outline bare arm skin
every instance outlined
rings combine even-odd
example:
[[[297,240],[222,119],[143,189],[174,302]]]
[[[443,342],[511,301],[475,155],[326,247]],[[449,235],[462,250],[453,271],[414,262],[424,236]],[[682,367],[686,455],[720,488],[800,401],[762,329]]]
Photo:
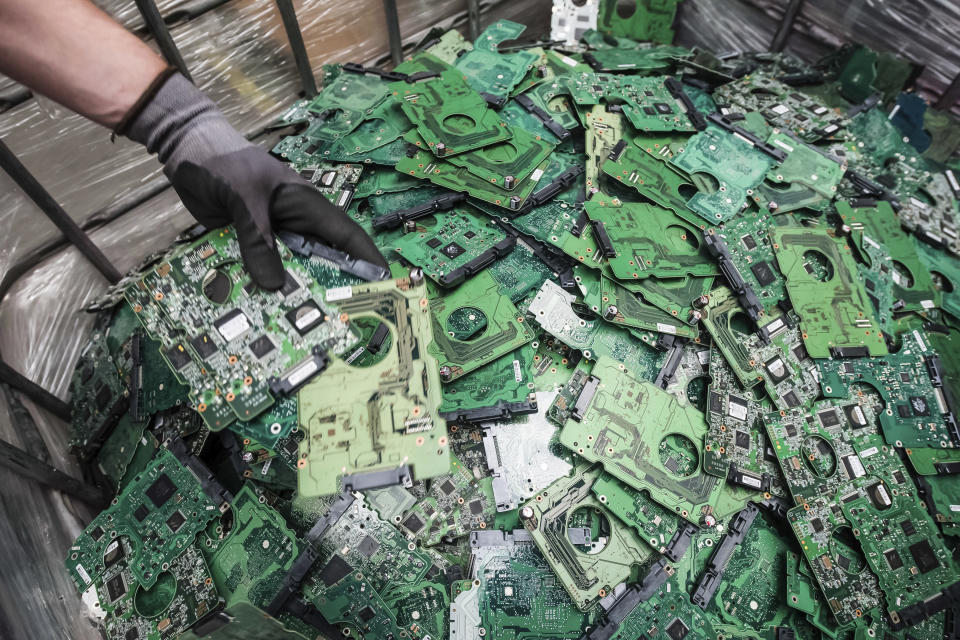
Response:
[[[114,128],[167,64],[152,49],[87,0],[0,0],[0,72],[104,126]]]

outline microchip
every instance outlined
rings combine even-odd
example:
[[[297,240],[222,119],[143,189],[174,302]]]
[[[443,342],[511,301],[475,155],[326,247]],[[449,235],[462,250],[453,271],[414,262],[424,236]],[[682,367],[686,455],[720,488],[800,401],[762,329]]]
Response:
[[[926,399],[919,396],[911,396],[909,399],[910,406],[915,416],[926,416],[930,415],[930,410]]]
[[[402,521],[402,525],[407,529],[413,533],[416,534],[422,530],[424,526],[424,522],[415,514],[411,512],[406,519]]]
[[[814,517],[810,522],[815,534],[824,530],[824,526],[822,521],[819,517]]]
[[[666,461],[664,461],[664,467],[670,471],[675,473],[678,468],[678,462],[672,457],[668,457]]]
[[[483,512],[482,504],[480,500],[474,500],[469,503],[469,507],[471,514],[475,515],[479,515]]]
[[[282,447],[289,455],[296,455],[299,450],[299,443],[292,438],[284,440]]]
[[[124,551],[122,546],[118,540],[113,540],[107,547],[104,554],[104,564],[105,568],[109,568],[116,564],[121,559],[124,557]]]
[[[687,625],[677,617],[666,627],[665,631],[668,637],[672,640],[682,640],[687,636],[689,629]]]
[[[656,115],[656,112],[657,113],[655,108],[651,106],[645,106],[644,105],[643,110],[646,115]]]
[[[914,524],[909,520],[905,520],[900,522],[900,526],[906,536],[911,536],[915,534],[916,530]]]
[[[799,361],[801,361],[809,357],[807,351],[803,343],[799,343],[792,347],[791,350],[795,358]]]
[[[714,391],[710,390],[709,393],[709,397],[708,401],[709,411],[713,413],[722,413],[722,403],[721,396]]]
[[[735,443],[737,447],[744,449],[750,449],[750,438],[748,432],[737,430],[735,436]]]
[[[127,587],[123,577],[123,573],[119,573],[107,581],[106,585],[108,597],[111,603],[115,602],[127,594]]]
[[[124,636],[124,640],[139,640],[139,633],[137,628],[129,628]]]
[[[849,568],[851,564],[851,560],[845,556],[841,554],[839,554],[836,560],[836,565],[845,571]]]
[[[252,353],[259,359],[261,359],[275,349],[275,346],[267,335],[263,335],[250,343],[249,347]]]
[[[774,384],[777,384],[790,376],[790,371],[783,359],[779,356],[775,356],[764,363],[764,367]]]
[[[899,375],[901,382],[906,383],[910,382],[910,377],[909,373],[905,372],[901,372]]]
[[[304,335],[320,325],[326,318],[324,314],[315,301],[308,300],[295,309],[289,311],[284,315],[288,321],[296,330],[300,335]]]
[[[144,493],[152,502],[158,508],[165,504],[176,492],[176,487],[170,478],[166,474],[162,474]]]
[[[460,245],[455,242],[451,242],[440,250],[443,254],[450,258],[455,258],[465,253],[465,249]]]
[[[172,532],[176,533],[183,525],[187,520],[179,510],[173,513],[166,521],[167,526],[169,527]]]
[[[731,394],[728,398],[727,415],[742,421],[746,421],[747,417],[747,401],[743,398],[738,397]]]
[[[353,568],[339,555],[334,555],[326,565],[320,572],[320,577],[325,586],[329,587],[337,583],[352,572]]]
[[[211,341],[207,333],[203,333],[189,341],[194,350],[202,359],[206,360],[219,350],[215,343]]]
[[[177,371],[182,369],[191,362],[190,356],[182,344],[177,344],[173,347],[166,351],[165,355],[171,366]]]
[[[300,286],[295,277],[290,272],[286,271],[284,275],[284,282],[279,292],[285,297],[298,290]]]
[[[824,428],[835,426],[840,424],[840,419],[835,409],[831,408],[818,413],[817,417]]]
[[[911,417],[912,413],[911,409],[909,405],[897,405],[897,412],[901,418],[907,418]]]
[[[372,608],[368,606],[366,606],[357,613],[358,617],[365,623],[370,621],[375,615],[375,614]]]
[[[425,514],[428,518],[432,517],[436,512],[435,511],[428,503],[423,506],[423,510]]]
[[[859,404],[851,404],[843,407],[843,411],[849,425],[857,430],[868,425],[868,421],[865,413]]]
[[[880,482],[877,482],[867,487],[867,493],[876,509],[881,510],[889,508],[892,504],[892,500],[889,492],[884,483]]]
[[[222,316],[214,322],[214,325],[225,341],[229,342],[244,334],[251,327],[249,319],[240,309],[233,309]]]
[[[888,565],[891,570],[896,570],[903,567],[903,562],[901,557],[897,550],[892,548],[883,552],[883,553]]]
[[[787,407],[792,408],[799,406],[801,402],[794,390],[791,390],[783,396],[782,399],[787,406]]]
[[[105,532],[102,527],[98,526],[91,531],[89,535],[94,541],[98,541],[103,536]]]
[[[788,422],[784,426],[785,431],[788,437],[795,437],[797,434],[797,429],[793,424]]]
[[[920,572],[924,574],[940,566],[939,561],[929,541],[925,539],[917,542],[910,546],[909,550]]]
[[[655,103],[654,105],[657,110],[660,114],[669,114],[673,113],[673,109],[668,104],[664,103]]]
[[[777,279],[772,269],[767,261],[762,261],[752,265],[750,269],[761,286],[766,286],[772,283]]]
[[[443,494],[448,496],[454,492],[456,487],[448,478],[438,487]]]
[[[470,239],[475,238],[477,234],[472,231],[468,231],[463,234],[466,239]]]
[[[902,484],[906,481],[904,475],[901,470],[897,470],[892,473],[894,481],[898,484]]]
[[[855,372],[854,364],[850,363],[844,363],[843,365],[843,369],[844,373],[846,373],[851,374]]]
[[[138,522],[142,522],[149,514],[149,510],[146,505],[142,504],[132,513]]]
[[[429,248],[434,249],[440,246],[443,242],[438,238],[434,237],[427,241],[426,244]]]
[[[357,550],[366,557],[370,557],[376,553],[380,545],[378,541],[371,536],[367,535],[358,546]]]
[[[741,241],[748,250],[751,250],[757,247],[757,244],[754,238],[749,233],[741,237]]]
[[[108,405],[113,396],[108,386],[103,385],[96,391],[95,398],[95,403],[98,411],[103,411]]]

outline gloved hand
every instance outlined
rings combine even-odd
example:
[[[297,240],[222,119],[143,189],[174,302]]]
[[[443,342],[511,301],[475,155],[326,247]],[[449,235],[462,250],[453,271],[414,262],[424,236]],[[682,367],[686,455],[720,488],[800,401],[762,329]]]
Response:
[[[282,229],[317,239],[355,257],[383,266],[386,262],[370,238],[356,222],[332,204],[309,183],[263,149],[252,144],[231,126],[223,115],[209,99],[180,74],[160,76],[117,128],[117,133],[145,145],[150,153],[157,153],[166,174],[186,207],[199,222],[210,228],[231,224],[235,226],[243,261],[255,282],[265,289],[278,290],[284,282],[284,271],[272,233]]]

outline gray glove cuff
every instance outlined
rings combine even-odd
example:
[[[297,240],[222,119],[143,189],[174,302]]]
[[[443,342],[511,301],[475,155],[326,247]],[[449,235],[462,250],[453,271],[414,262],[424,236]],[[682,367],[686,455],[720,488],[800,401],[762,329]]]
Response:
[[[144,145],[149,152],[157,154],[167,176],[172,176],[181,162],[190,161],[202,166],[208,159],[237,151],[253,145],[234,129],[212,101],[181,74],[173,74],[166,80],[153,97],[131,121],[124,132],[127,137]]]

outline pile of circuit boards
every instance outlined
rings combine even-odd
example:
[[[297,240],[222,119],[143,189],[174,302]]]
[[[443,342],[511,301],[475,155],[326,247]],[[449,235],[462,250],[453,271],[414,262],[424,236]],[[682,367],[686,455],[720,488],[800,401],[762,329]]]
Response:
[[[557,639],[932,639],[960,637],[960,426],[960,274],[958,126],[905,89],[917,71],[910,63],[851,46],[813,64],[768,54],[725,56],[670,45],[672,10],[620,20],[605,1],[593,29],[561,31],[548,46],[513,45],[525,27],[508,21],[495,22],[472,44],[455,31],[437,34],[391,72],[350,64],[326,67],[323,91],[286,112],[280,125],[294,129],[272,151],[368,231],[391,265],[389,271],[293,234],[278,239],[288,277],[280,291],[260,291],[245,272],[232,229],[191,230],[89,307],[101,315],[71,382],[75,452],[117,495],[67,551],[66,567],[111,640],[356,637],[380,640]]]

